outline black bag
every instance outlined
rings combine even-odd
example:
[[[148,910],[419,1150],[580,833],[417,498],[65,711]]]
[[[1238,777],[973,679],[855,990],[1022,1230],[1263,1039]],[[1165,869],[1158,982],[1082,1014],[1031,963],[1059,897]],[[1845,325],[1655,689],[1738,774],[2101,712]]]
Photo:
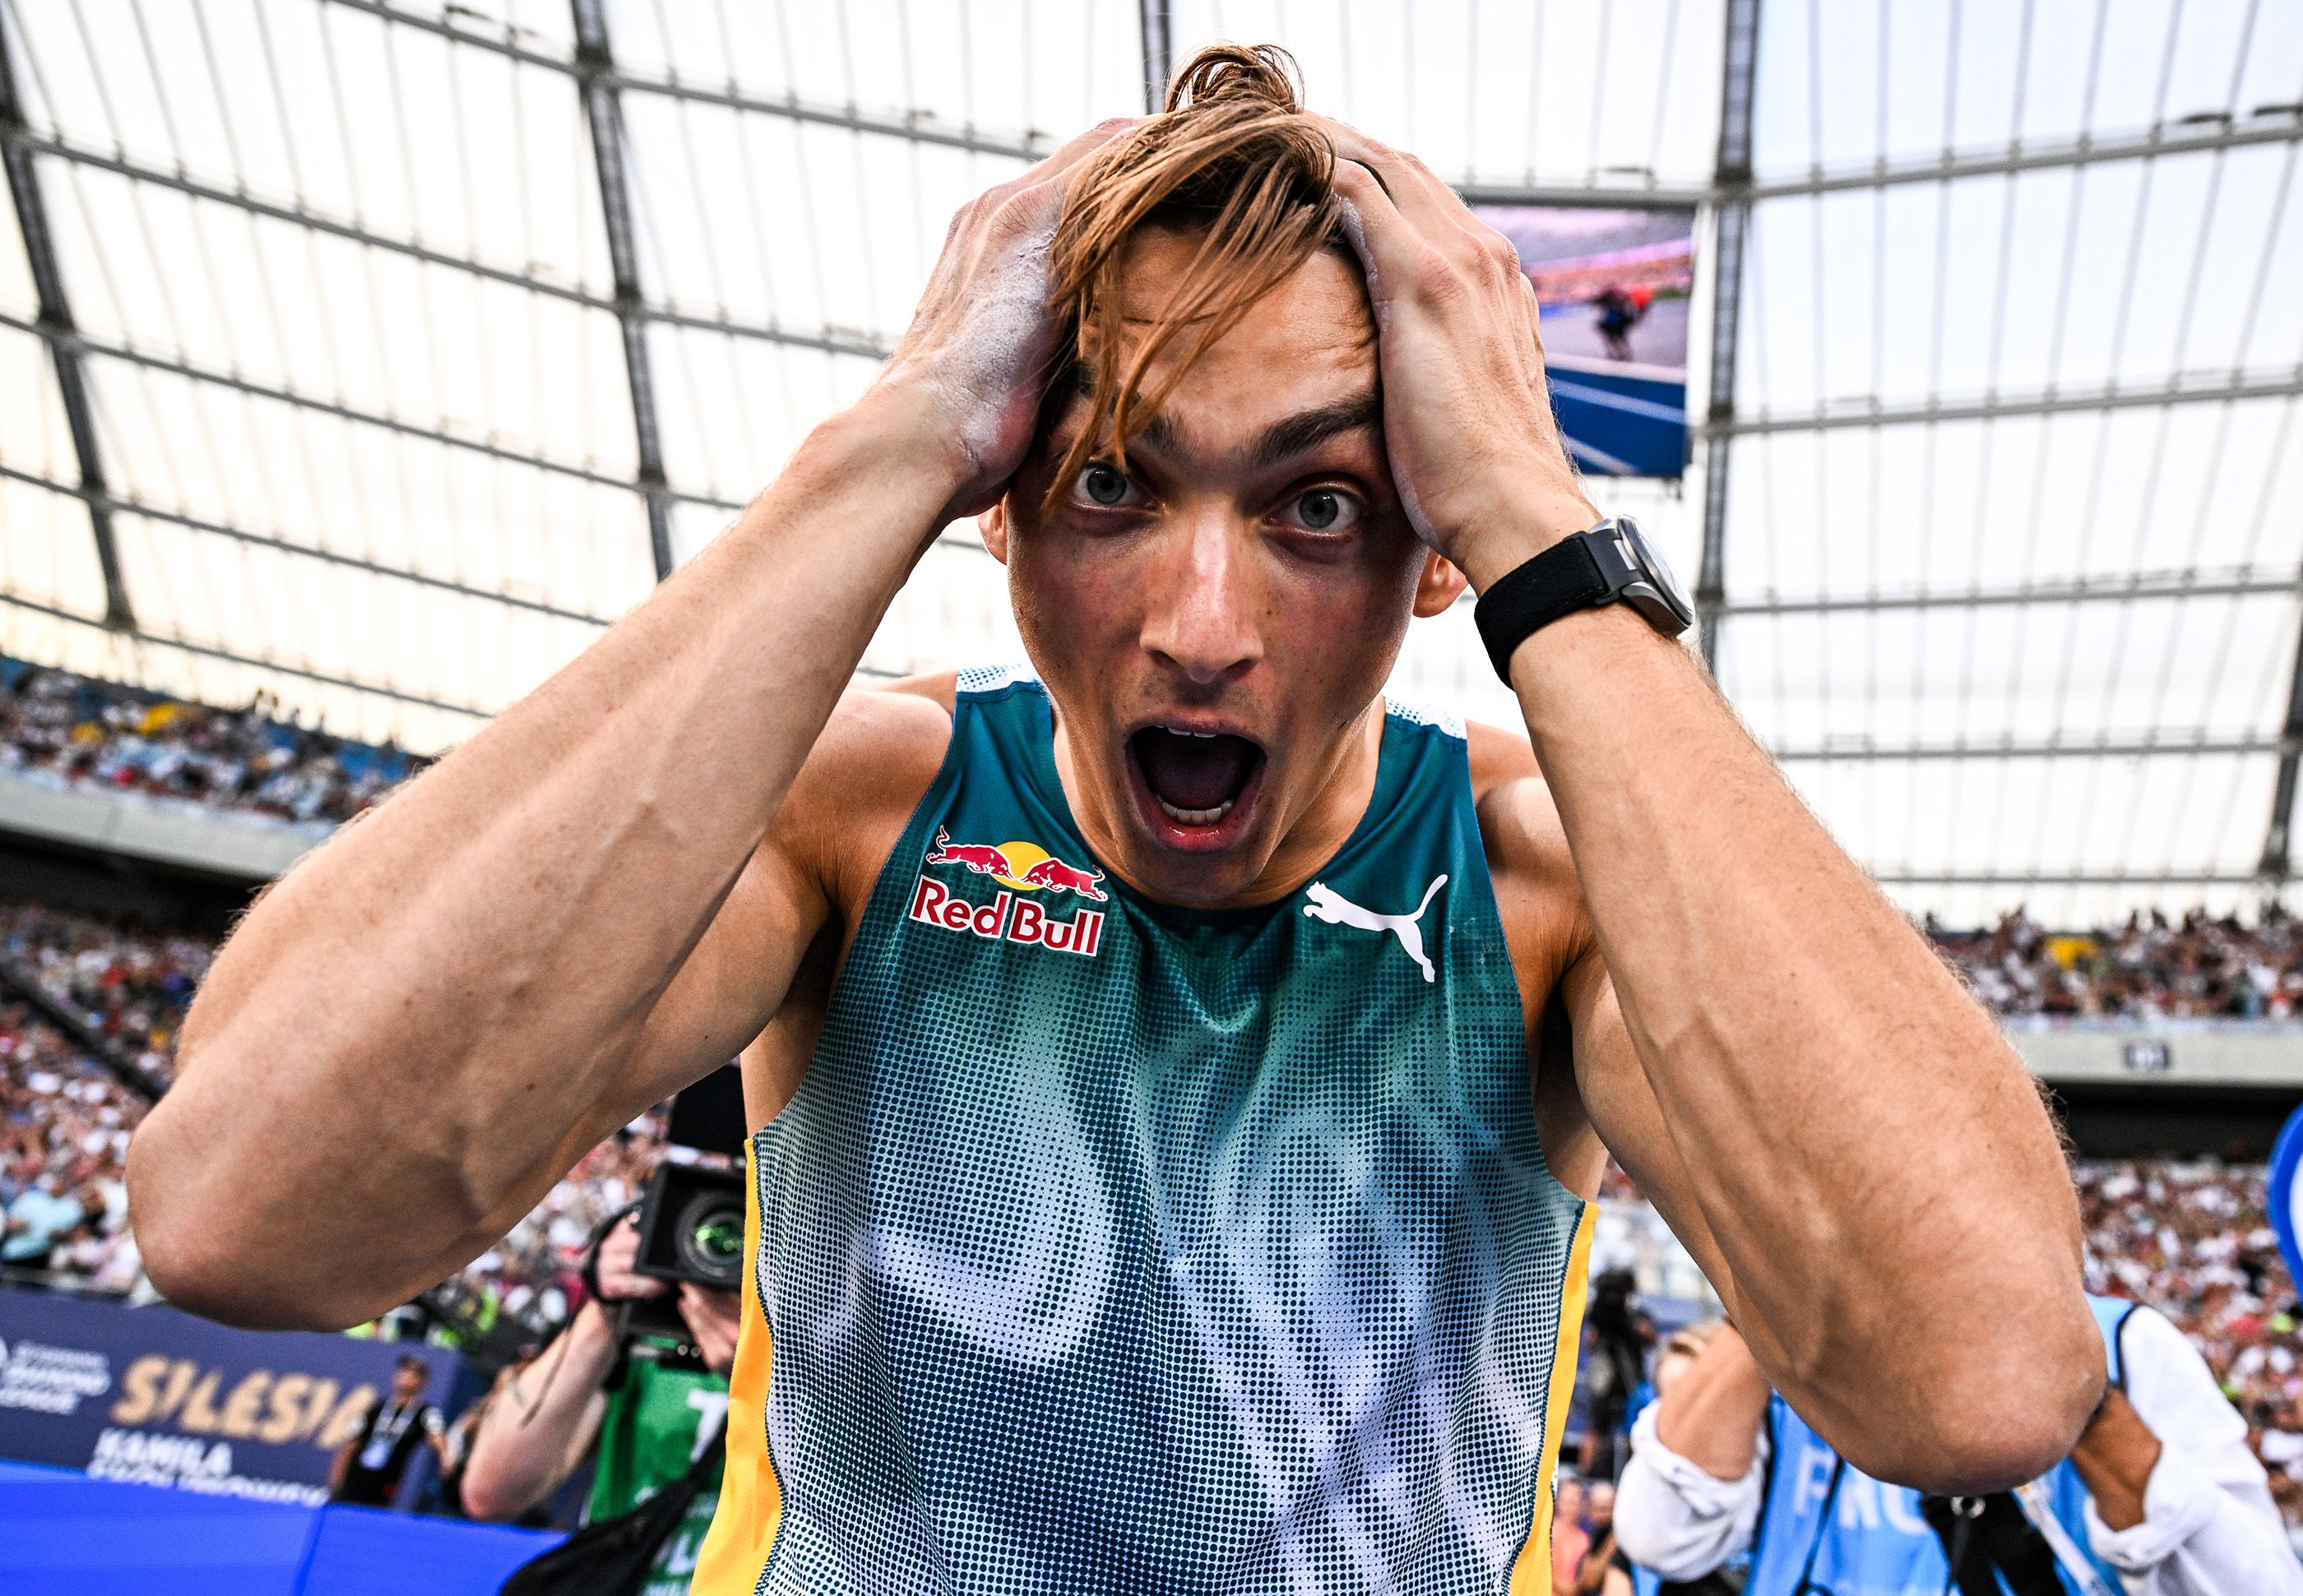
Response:
[[[626,1515],[586,1525],[564,1541],[513,1571],[501,1588],[500,1596],[636,1596],[642,1591],[664,1543],[688,1510],[724,1450],[724,1429],[680,1478]]]

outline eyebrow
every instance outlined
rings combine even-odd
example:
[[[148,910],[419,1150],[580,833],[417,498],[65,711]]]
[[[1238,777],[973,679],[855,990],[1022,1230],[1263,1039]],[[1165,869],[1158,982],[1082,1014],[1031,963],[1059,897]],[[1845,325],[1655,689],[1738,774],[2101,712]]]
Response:
[[[1380,391],[1371,388],[1357,395],[1293,415],[1265,427],[1235,456],[1249,472],[1265,470],[1306,452],[1337,434],[1379,425],[1382,416]],[[1174,424],[1164,409],[1150,417],[1141,430],[1141,438],[1156,452],[1171,455],[1180,452],[1180,440]]]

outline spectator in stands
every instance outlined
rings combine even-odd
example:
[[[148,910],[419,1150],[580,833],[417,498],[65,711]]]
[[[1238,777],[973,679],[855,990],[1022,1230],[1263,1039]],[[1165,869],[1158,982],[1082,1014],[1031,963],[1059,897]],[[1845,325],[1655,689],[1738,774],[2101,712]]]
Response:
[[[2144,1021],[2209,1016],[2282,1019],[2293,1018],[2303,1000],[2303,936],[2295,919],[2273,903],[2253,928],[2196,911],[2172,925],[2160,912],[2131,916],[2122,928],[2079,934],[2049,933],[2019,909],[1988,932],[1953,933],[1929,919],[1926,929],[1988,1007],[2002,1014],[2126,1018]]]
[[[45,1269],[58,1238],[84,1218],[80,1203],[65,1195],[63,1181],[53,1170],[44,1170],[7,1205],[4,1243],[0,1243],[0,1261],[23,1268]]]
[[[1564,1467],[1556,1473],[1550,1545],[1552,1560],[1551,1578],[1554,1596],[1573,1596],[1575,1579],[1591,1543],[1583,1523],[1588,1504],[1587,1489],[1582,1478]]]
[[[0,657],[0,767],[32,770],[72,785],[91,785],[302,821],[341,821],[360,811],[419,766],[396,748],[359,743],[286,723],[261,693],[245,711],[217,710]]]
[[[334,1458],[330,1483],[332,1502],[374,1507],[390,1506],[419,1446],[429,1446],[442,1467],[448,1462],[444,1446],[445,1423],[437,1407],[424,1399],[432,1376],[428,1363],[412,1353],[398,1359],[389,1395],[373,1407]]]
[[[1617,1507],[1616,1533],[1633,1559],[1669,1579],[1697,1578],[1747,1548],[1752,1559],[1746,1596],[1786,1596],[1812,1585],[1881,1595],[1999,1589],[1994,1568],[2018,1592],[2120,1590],[2155,1596],[2303,1596],[2303,1569],[2286,1543],[2262,1467],[2246,1447],[2246,1424],[2223,1396],[2202,1358],[2170,1321],[2147,1307],[2093,1298],[2112,1375],[2102,1403],[2067,1463],[2021,1492],[1977,1499],[1929,1498],[1876,1483],[1844,1463],[1769,1388],[1738,1335],[1723,1331],[1637,1425]]]

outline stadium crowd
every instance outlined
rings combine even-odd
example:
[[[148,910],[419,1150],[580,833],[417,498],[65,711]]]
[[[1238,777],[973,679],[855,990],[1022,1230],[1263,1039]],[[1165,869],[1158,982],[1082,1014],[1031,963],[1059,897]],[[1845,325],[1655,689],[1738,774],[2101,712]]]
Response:
[[[2199,1348],[2227,1395],[2248,1420],[2251,1441],[2270,1472],[2273,1494],[2290,1526],[2303,1525],[2303,1362],[2298,1359],[2298,1320],[2303,1311],[2266,1214],[2265,1168],[2211,1162],[2081,1162],[2073,1165],[2088,1242],[2088,1284],[2096,1292],[2148,1302],[2165,1315]]]
[[[214,953],[214,945],[198,937],[134,932],[35,905],[0,903],[0,951],[13,970],[45,989],[156,1080],[164,1084],[172,1075],[175,1033]]]
[[[2018,909],[1988,930],[1956,933],[1928,919],[1926,932],[1988,1007],[2001,1015],[2148,1020],[2227,1017],[2257,1020],[2291,1020],[2303,1002],[2303,932],[2295,918],[2274,903],[2254,926],[2195,911],[2172,924],[2161,912],[2132,916],[2119,928],[2081,933],[2051,932]]]
[[[0,769],[24,770],[73,785],[97,785],[285,820],[339,822],[352,817],[421,766],[420,761],[395,748],[372,746],[295,726],[263,693],[240,711],[206,707],[0,656]]]
[[[140,1265],[127,1219],[124,1162],[129,1138],[144,1109],[142,1101],[92,1063],[63,1032],[41,1019],[21,1000],[0,1001],[0,1268],[44,1272],[102,1289],[125,1291],[135,1283]]]

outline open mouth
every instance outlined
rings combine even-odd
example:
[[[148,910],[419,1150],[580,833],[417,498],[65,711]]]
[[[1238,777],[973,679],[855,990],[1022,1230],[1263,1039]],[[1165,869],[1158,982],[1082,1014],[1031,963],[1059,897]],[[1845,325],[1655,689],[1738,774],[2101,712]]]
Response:
[[[1131,760],[1140,779],[1141,792],[1175,841],[1219,845],[1229,830],[1227,820],[1243,812],[1242,802],[1265,764],[1263,751],[1253,740],[1235,734],[1152,725],[1135,732],[1128,740]]]

